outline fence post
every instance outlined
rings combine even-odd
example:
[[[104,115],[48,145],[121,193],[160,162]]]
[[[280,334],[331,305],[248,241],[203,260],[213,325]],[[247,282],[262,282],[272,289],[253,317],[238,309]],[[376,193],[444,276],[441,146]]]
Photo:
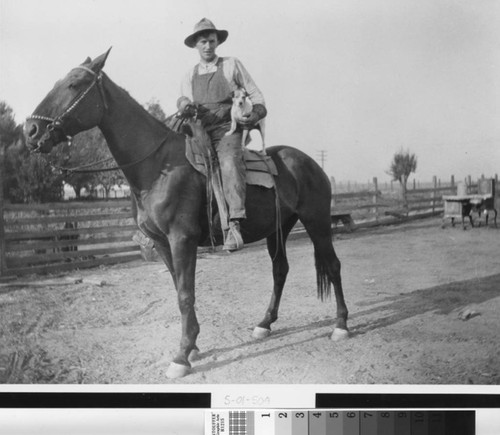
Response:
[[[6,271],[6,253],[5,238],[4,215],[4,183],[3,181],[5,172],[4,169],[4,147],[0,145],[0,277],[4,275]]]
[[[332,195],[331,198],[331,209],[335,207],[335,197],[337,189],[335,177],[331,176],[330,179]]]
[[[435,212],[437,195],[437,177],[435,176],[433,176],[433,183],[432,202],[432,210],[433,214]]]
[[[375,221],[378,221],[379,219],[378,204],[378,182],[377,177],[373,177],[373,183],[375,191],[374,190],[373,200],[375,216]]]

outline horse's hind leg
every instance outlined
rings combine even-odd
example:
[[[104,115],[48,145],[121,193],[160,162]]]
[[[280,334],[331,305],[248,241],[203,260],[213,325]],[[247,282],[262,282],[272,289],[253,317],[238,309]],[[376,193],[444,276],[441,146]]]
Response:
[[[289,269],[289,265],[286,255],[286,240],[291,230],[297,221],[298,217],[294,216],[283,225],[281,230],[271,235],[267,238],[267,242],[268,252],[272,261],[274,285],[270,303],[266,311],[264,318],[253,331],[253,337],[259,339],[269,336],[271,329],[271,324],[277,320],[278,316],[278,311],[283,289]]]
[[[335,252],[332,241],[332,236],[330,215],[323,217],[318,216],[309,218],[301,219],[313,243],[317,276],[318,297],[322,300],[329,298],[331,289],[331,284],[333,284],[335,294],[337,309],[336,325],[331,338],[335,341],[347,338],[348,336],[347,320],[348,316],[348,310],[344,298],[341,275],[341,264]]]

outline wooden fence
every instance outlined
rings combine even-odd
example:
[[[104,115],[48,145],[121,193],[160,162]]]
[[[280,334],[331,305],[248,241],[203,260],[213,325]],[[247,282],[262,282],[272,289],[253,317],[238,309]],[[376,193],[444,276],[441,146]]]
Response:
[[[3,211],[0,215],[0,233],[2,240],[0,256],[1,260],[0,275],[23,275],[33,273],[43,273],[90,267],[133,260],[141,257],[140,248],[131,238],[138,229],[132,217],[131,200],[109,200],[111,201],[74,202],[37,204],[4,204]]]
[[[372,185],[362,191],[352,192],[334,193],[332,196],[332,213],[350,213],[356,222],[361,223],[366,221],[371,222],[377,222],[387,217],[406,217],[423,214],[436,214],[441,212],[443,208],[442,195],[454,194],[456,191],[456,186],[452,179],[449,184],[443,185],[434,177],[432,188],[412,188],[411,185],[407,191],[407,197],[406,204],[402,199],[402,194],[400,190],[394,188],[382,190],[379,187],[377,178],[374,178]]]
[[[434,176],[429,188],[418,188],[415,181],[408,186],[406,204],[402,199],[401,189],[392,185],[388,187],[386,182],[384,187],[380,190],[377,178],[374,178],[371,185],[364,185],[364,190],[356,192],[344,192],[336,193],[334,185],[332,200],[332,215],[337,214],[350,213],[357,227],[366,227],[416,218],[430,217],[442,214],[444,206],[443,195],[453,195],[457,193],[457,186],[453,175],[448,182],[443,182]],[[473,181],[472,177],[468,176],[464,181],[468,191],[473,192],[477,189],[477,181]],[[500,202],[498,175],[495,175],[497,202]]]
[[[137,230],[132,214],[130,200],[116,200],[23,205],[5,204],[2,197],[1,175],[0,178],[0,276],[54,272],[124,262],[141,258],[140,246],[131,239]],[[456,193],[457,188],[453,178],[447,183],[442,183],[434,176],[431,188],[417,188],[415,183],[409,188],[406,205],[402,203],[400,189],[380,189],[376,178],[363,191],[336,193],[332,194],[332,215],[347,213],[351,215],[357,227],[366,227],[390,223],[408,219],[439,215],[443,210],[442,196]],[[475,188],[470,177],[467,182],[470,189]],[[498,177],[496,176],[498,199]],[[301,231],[300,224],[295,230]]]

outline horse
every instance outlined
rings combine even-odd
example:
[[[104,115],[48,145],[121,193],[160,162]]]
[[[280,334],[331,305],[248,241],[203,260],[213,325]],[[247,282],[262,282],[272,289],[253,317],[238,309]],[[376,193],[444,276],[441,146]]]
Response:
[[[103,71],[110,49],[93,60],[89,58],[69,71],[66,76],[55,84],[25,123],[24,130],[27,145],[32,153],[48,153],[52,148],[79,133],[97,126],[102,132],[112,155],[129,183],[135,205],[136,221],[139,229],[153,241],[156,249],[170,271],[176,291],[182,326],[179,350],[165,371],[168,378],[180,378],[192,372],[192,362],[202,357],[196,343],[200,328],[195,312],[195,272],[198,247],[207,243],[212,216],[207,215],[207,178],[194,169],[186,157],[186,133],[177,133],[151,115],[122,88],[115,84]],[[273,285],[271,298],[262,320],[253,330],[252,335],[254,339],[263,339],[271,334],[271,326],[278,318],[278,310],[289,267],[286,252],[287,237],[299,219],[313,243],[318,297],[323,301],[331,298],[331,284],[334,288],[337,310],[331,340],[336,341],[349,338],[347,323],[348,311],[345,303],[341,279],[341,264],[333,247],[331,223],[331,187],[328,177],[314,160],[303,152],[290,146],[279,145],[267,148],[267,153],[273,160],[278,171],[274,190],[248,184],[246,200],[247,218],[240,224],[244,243],[256,242],[265,238],[272,263]]]

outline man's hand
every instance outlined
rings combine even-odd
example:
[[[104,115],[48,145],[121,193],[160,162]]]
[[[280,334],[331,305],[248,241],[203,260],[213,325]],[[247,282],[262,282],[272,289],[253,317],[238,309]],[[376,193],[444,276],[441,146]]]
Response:
[[[198,112],[197,106],[194,104],[188,104],[190,105],[186,105],[182,112],[180,112],[180,117],[185,118],[189,118],[196,117]]]
[[[197,108],[195,104],[190,101],[187,97],[180,97],[177,102],[177,109],[178,107],[177,117],[186,119],[187,118],[195,117],[197,113]]]
[[[266,107],[260,104],[255,104],[257,105],[254,105],[251,113],[245,117],[239,122],[242,126],[247,127],[251,127],[258,123],[259,120],[263,118],[267,115],[267,112]]]
[[[238,122],[243,126],[247,127],[251,127],[255,125],[260,119],[260,118],[255,112],[251,112],[249,115],[242,117],[241,121]]]

